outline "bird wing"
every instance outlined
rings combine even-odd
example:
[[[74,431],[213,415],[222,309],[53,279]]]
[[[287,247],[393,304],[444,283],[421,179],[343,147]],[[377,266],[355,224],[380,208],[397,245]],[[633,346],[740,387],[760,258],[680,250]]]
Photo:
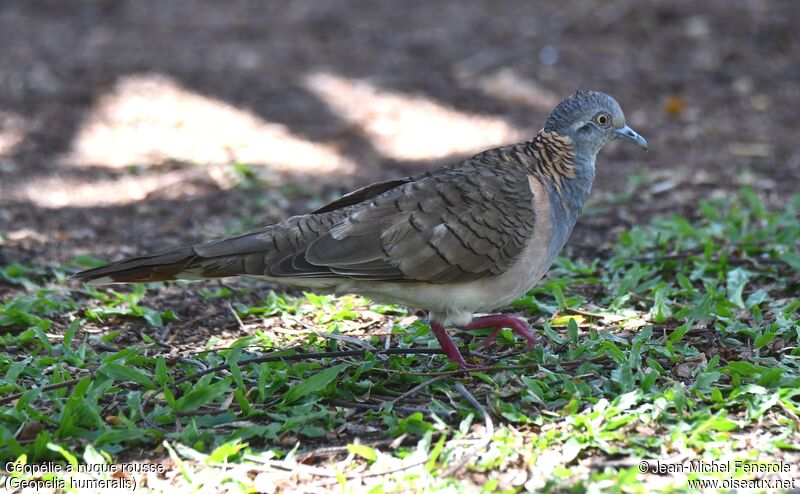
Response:
[[[312,242],[304,252],[293,260],[297,265],[313,270],[312,266],[326,268],[335,275],[358,279],[386,281],[421,281],[433,283],[463,282],[503,273],[510,267],[534,232],[535,214],[532,207],[532,194],[526,174],[512,164],[505,163],[506,168],[495,166],[461,166],[426,175],[376,196],[354,208],[328,232]]]
[[[246,275],[301,279],[341,277],[363,280],[393,281],[423,281],[432,283],[463,282],[503,273],[510,267],[534,232],[535,215],[527,173],[507,157],[492,155],[501,152],[501,148],[477,156],[461,165],[416,177],[377,183],[358,190],[310,214],[295,216],[281,222],[241,236],[204,243],[162,254],[128,259],[76,274],[83,281],[125,282],[207,278]]]
[[[319,214],[333,211],[357,204],[397,187],[414,181],[413,176],[400,179],[395,179],[371,184],[351,192],[332,202],[312,212],[311,214]]]

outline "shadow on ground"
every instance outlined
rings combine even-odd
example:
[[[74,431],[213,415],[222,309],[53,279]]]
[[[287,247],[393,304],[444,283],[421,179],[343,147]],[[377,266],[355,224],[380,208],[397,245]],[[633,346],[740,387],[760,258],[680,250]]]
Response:
[[[0,202],[0,228],[9,260],[59,263],[82,251],[107,256],[222,234],[248,201],[250,214],[257,215],[251,200],[287,184],[301,184],[300,200],[268,201],[258,225],[304,209],[305,203],[372,180],[416,172],[537,131],[552,104],[579,88],[598,88],[619,98],[631,123],[649,138],[652,151],[645,157],[617,146],[602,156],[596,191],[601,200],[624,189],[639,194],[630,177],[658,175],[644,185],[660,184],[663,203],[690,206],[698,196],[725,192],[748,182],[778,202],[800,177],[800,154],[791,141],[800,96],[796,28],[800,5],[791,1],[739,2],[659,2],[647,7],[637,2],[415,2],[399,4],[349,1],[316,2],[54,1],[4,2],[0,8]],[[218,180],[210,166],[225,167],[226,163],[250,162],[270,176],[256,191],[241,192]],[[635,223],[641,211],[610,214]]]

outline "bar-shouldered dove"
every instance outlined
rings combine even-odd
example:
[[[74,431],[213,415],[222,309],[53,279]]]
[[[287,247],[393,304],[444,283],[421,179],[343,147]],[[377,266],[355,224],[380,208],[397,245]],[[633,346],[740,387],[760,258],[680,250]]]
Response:
[[[491,343],[504,326],[526,339],[530,348],[536,340],[525,321],[508,315],[473,316],[505,306],[536,285],[549,268],[571,233],[594,182],[596,154],[610,141],[619,137],[647,150],[646,140],[627,125],[618,101],[599,91],[580,91],[560,103],[549,116],[542,130],[530,141],[487,150],[460,163],[420,175],[373,184],[357,190],[311,213],[296,216],[247,234],[186,247],[160,254],[132,258],[75,274],[78,279],[97,284],[228,277],[242,275],[256,276],[288,286],[329,293],[359,293],[378,301],[400,304],[429,311],[432,330],[447,356],[462,367],[470,367],[443,327],[448,322],[463,329],[494,328],[486,342]]]

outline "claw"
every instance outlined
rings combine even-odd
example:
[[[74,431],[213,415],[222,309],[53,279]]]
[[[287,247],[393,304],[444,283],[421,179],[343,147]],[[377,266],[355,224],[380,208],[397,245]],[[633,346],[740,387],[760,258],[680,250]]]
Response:
[[[484,341],[481,345],[481,348],[485,350],[489,348],[495,341],[499,334],[502,328],[495,328],[490,334]],[[463,329],[465,328],[460,328]]]
[[[465,326],[458,326],[463,330],[471,330],[492,328],[493,330],[483,343],[481,348],[486,348],[493,344],[502,328],[510,328],[515,333],[525,339],[529,351],[538,342],[538,338],[531,332],[527,323],[521,319],[503,314],[477,317]],[[469,370],[481,367],[482,366],[467,363],[458,348],[450,337],[441,323],[432,321],[431,326],[432,331],[444,352],[452,362],[457,363],[461,369]]]
[[[490,328],[495,330],[484,340],[483,347],[485,348],[494,343],[499,333],[500,329],[508,327],[515,333],[525,339],[527,343],[528,350],[532,350],[533,346],[538,343],[538,338],[531,332],[527,323],[519,318],[502,314],[483,316],[474,318],[468,325],[458,327],[463,330],[472,330]]]

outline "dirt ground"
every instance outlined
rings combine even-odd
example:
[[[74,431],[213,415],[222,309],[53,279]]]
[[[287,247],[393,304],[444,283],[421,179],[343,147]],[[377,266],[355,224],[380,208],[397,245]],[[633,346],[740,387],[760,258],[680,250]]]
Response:
[[[800,2],[793,0],[620,0],[505,1],[201,0],[0,0],[0,265],[15,263],[59,266],[82,254],[109,260],[214,238],[312,209],[350,189],[380,179],[409,175],[460,159],[493,146],[526,139],[537,132],[555,103],[579,89],[600,89],[619,99],[630,125],[648,139],[650,152],[613,142],[601,153],[593,196],[568,245],[568,254],[594,257],[619,229],[664,214],[697,215],[697,201],[751,186],[773,206],[800,191],[800,151],[796,138],[800,121]],[[242,336],[225,303],[200,300],[196,289],[170,285],[146,302],[160,310],[173,309],[182,319],[171,328],[171,343],[182,349],[201,347],[212,333],[225,341]],[[22,289],[0,284],[0,303]]]
[[[792,0],[734,1],[458,1],[417,2],[293,1],[10,0],[0,3],[0,233],[3,262],[63,263],[82,253],[107,258],[165,248],[272,221],[302,211],[352,187],[385,177],[405,175],[458,159],[494,145],[527,138],[540,128],[551,106],[577,89],[599,89],[614,95],[626,110],[629,123],[649,139],[650,153],[615,143],[601,154],[591,210],[574,235],[572,245],[598,245],[616,225],[642,221],[653,214],[694,213],[697,199],[752,185],[775,203],[798,190],[800,151],[795,143],[800,103],[800,3]],[[253,172],[262,178],[255,187],[236,187],[238,176]],[[250,165],[237,175],[235,162]]]

